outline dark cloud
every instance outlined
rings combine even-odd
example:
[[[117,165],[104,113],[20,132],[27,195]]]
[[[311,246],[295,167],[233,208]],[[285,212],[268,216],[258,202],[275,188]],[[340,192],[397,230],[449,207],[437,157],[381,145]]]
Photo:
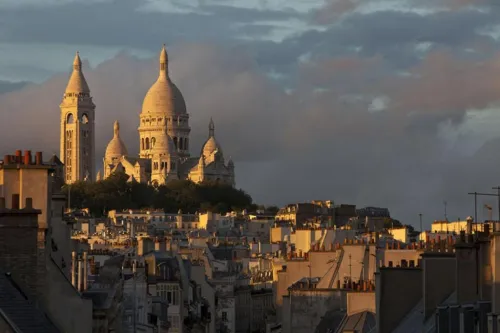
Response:
[[[184,13],[140,10],[147,1],[125,0],[115,0],[97,3],[87,2],[72,2],[55,6],[23,6],[1,9],[0,16],[1,27],[5,27],[0,34],[0,42],[31,43],[54,43],[128,47],[149,49],[156,48],[160,40],[170,43],[209,40],[226,42],[238,40],[242,36],[239,32],[247,33],[255,30],[264,35],[272,31],[273,25],[260,24],[252,29],[252,23],[266,21],[285,21],[302,15],[290,10],[286,11],[260,10],[217,5],[203,2],[191,12]]]
[[[400,12],[405,7],[407,12],[411,11],[416,12],[436,12],[440,13],[452,11],[457,11],[471,8],[475,10],[479,7],[486,8],[491,8],[497,4],[492,0],[407,0],[400,3],[393,2],[392,7],[399,7]],[[346,14],[351,14],[364,6],[371,5],[376,12],[377,5],[379,5],[383,2],[379,0],[325,0],[323,6],[317,10],[313,11],[312,19],[321,24],[330,24],[340,19]],[[387,7],[383,5],[381,7]]]
[[[27,82],[14,82],[4,81],[0,80],[0,94],[4,94],[5,93],[14,91],[18,90],[22,88],[28,84]]]

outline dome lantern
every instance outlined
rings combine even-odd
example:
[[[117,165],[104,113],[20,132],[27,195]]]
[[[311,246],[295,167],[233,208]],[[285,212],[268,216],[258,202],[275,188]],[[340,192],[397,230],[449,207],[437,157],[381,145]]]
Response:
[[[158,78],[148,91],[144,99],[142,109],[142,114],[155,113],[159,113],[170,116],[186,114],[186,104],[181,92],[171,80],[168,71],[168,54],[164,45],[160,53],[159,62],[160,65]]]
[[[112,139],[109,143],[106,149],[105,156],[108,159],[119,158],[128,154],[125,144],[123,142],[120,137],[120,132],[119,134],[120,129],[119,122],[115,121],[113,129],[114,131],[114,135]]]

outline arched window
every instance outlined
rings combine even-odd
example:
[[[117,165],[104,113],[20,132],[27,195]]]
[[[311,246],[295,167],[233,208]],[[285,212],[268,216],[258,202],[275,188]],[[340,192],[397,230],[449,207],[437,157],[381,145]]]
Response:
[[[151,140],[151,148],[154,148],[155,147],[156,139],[153,137]]]
[[[176,137],[174,137],[173,140],[176,150],[177,150],[178,146],[178,138]]]
[[[150,145],[149,138],[146,138],[145,143],[146,149],[145,147],[146,150],[150,149]]]
[[[66,123],[69,124],[73,124],[74,122],[74,118],[73,114],[69,113],[67,116]]]
[[[141,140],[141,145],[143,151],[145,148],[145,141],[143,137]]]
[[[181,138],[183,137],[179,138],[179,149],[182,150],[183,150],[183,138]]]
[[[87,114],[83,114],[81,118],[81,122],[84,124],[87,124],[89,121],[88,115]]]

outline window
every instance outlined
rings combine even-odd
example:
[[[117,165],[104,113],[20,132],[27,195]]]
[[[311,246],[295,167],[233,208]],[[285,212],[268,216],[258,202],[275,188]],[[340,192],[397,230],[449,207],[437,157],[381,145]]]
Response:
[[[149,137],[148,139],[147,137],[145,142],[146,148],[145,147],[146,150],[150,149],[150,144]]]
[[[154,148],[155,147],[156,139],[153,137],[151,140],[151,147]]]
[[[227,322],[228,320],[227,316],[227,312],[226,311],[222,311],[222,320],[223,322]]]
[[[89,121],[88,115],[87,114],[83,114],[81,118],[81,122],[84,124],[87,124]]]
[[[157,296],[160,296],[163,300],[167,300],[168,301],[169,305],[178,305],[179,303],[179,289],[177,285],[158,284],[157,287]]]
[[[66,123],[69,124],[73,124],[74,122],[74,118],[73,114],[69,113],[67,116]]]
[[[393,267],[393,262],[391,261],[389,261],[388,264],[389,267]]]
[[[171,326],[169,327],[174,331],[178,331],[178,330],[180,327],[180,320],[178,315],[169,315],[168,318],[168,320]],[[169,331],[170,333],[170,330]]]

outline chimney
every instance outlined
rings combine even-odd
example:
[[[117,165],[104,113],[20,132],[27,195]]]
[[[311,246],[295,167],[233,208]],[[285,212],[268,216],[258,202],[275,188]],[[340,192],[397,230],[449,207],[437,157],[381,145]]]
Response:
[[[71,276],[72,280],[72,284],[75,288],[77,287],[76,284],[76,253],[74,250],[72,253],[72,263],[71,268],[72,266],[72,272]]]
[[[43,163],[43,157],[42,152],[36,152],[35,161],[36,165],[42,165]]]
[[[473,219],[472,217],[468,217],[466,220],[467,224],[467,234],[470,235],[472,234],[472,225]]]
[[[25,207],[23,208],[28,209],[33,209],[33,199],[31,198],[26,198],[25,201]]]
[[[4,165],[9,165],[11,162],[11,156],[9,155],[4,155]]]
[[[82,282],[83,273],[82,260],[78,260],[78,284],[77,289],[79,292],[82,291]]]
[[[88,259],[87,252],[84,252],[83,255],[83,291],[86,291],[87,289],[88,272],[87,271]]]
[[[12,197],[12,209],[20,209],[20,195],[18,194],[13,194]]]
[[[16,150],[15,155],[15,162],[18,164],[22,163],[22,151],[20,150]]]
[[[31,157],[31,151],[27,150],[25,151],[24,152],[24,163],[25,165],[29,165],[32,164]]]

